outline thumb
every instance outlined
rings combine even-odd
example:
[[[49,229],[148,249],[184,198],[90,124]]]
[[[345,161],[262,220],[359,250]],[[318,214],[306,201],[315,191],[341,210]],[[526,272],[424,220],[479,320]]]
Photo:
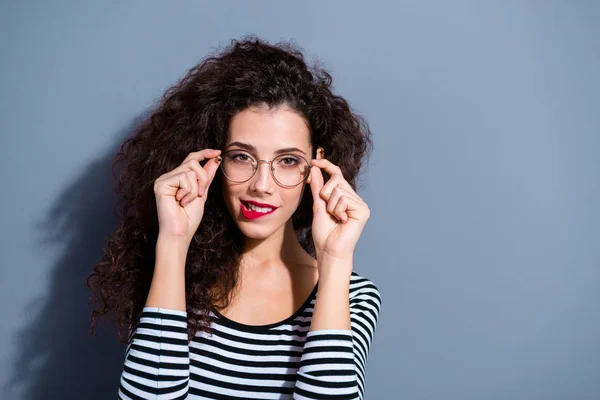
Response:
[[[211,158],[203,167],[208,174],[209,178],[209,186],[213,180],[220,165],[220,164],[219,160],[215,157],[216,158]]]

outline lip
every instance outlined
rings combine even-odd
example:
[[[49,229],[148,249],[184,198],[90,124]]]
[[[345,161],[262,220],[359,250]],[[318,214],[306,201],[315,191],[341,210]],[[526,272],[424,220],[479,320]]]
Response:
[[[272,208],[278,208],[278,207],[268,204],[264,203],[260,203],[255,201],[240,199],[243,202],[252,204],[259,207]]]
[[[247,208],[246,207],[244,203],[245,201],[241,200],[243,201],[240,201],[240,209],[241,213],[246,219],[251,220],[266,216],[276,211],[277,207],[273,207],[271,211],[266,213],[262,213],[257,211],[251,210]],[[254,204],[254,202],[251,203]]]

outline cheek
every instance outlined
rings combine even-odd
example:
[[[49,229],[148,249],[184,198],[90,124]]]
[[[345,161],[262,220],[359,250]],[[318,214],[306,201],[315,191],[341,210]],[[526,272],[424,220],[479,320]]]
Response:
[[[298,207],[301,202],[304,193],[305,187],[303,184],[302,186],[291,191],[290,192],[288,196],[286,198],[286,204],[287,204],[295,209]]]

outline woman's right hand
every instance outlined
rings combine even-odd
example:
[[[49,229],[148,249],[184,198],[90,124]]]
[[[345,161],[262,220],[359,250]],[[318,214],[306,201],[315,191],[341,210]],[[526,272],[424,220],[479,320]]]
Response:
[[[181,165],[157,178],[154,184],[154,190],[156,201],[159,225],[159,236],[184,241],[189,244],[199,225],[204,213],[204,208],[208,194],[208,190],[219,166],[219,162],[216,157],[220,155],[221,150],[209,149],[204,149],[197,152],[193,152],[188,155]],[[208,158],[209,160],[203,167],[200,162]]]

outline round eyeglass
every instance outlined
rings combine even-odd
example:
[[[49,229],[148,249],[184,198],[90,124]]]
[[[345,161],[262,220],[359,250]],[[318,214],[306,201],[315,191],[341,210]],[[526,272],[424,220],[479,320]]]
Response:
[[[310,173],[311,164],[302,156],[295,154],[282,154],[271,160],[257,160],[252,155],[245,151],[241,150],[230,150],[217,157],[220,163],[220,167],[225,177],[231,181],[238,183],[242,183],[252,179],[258,170],[260,163],[265,163],[269,164],[272,177],[278,185],[289,188],[294,187],[306,181]]]

